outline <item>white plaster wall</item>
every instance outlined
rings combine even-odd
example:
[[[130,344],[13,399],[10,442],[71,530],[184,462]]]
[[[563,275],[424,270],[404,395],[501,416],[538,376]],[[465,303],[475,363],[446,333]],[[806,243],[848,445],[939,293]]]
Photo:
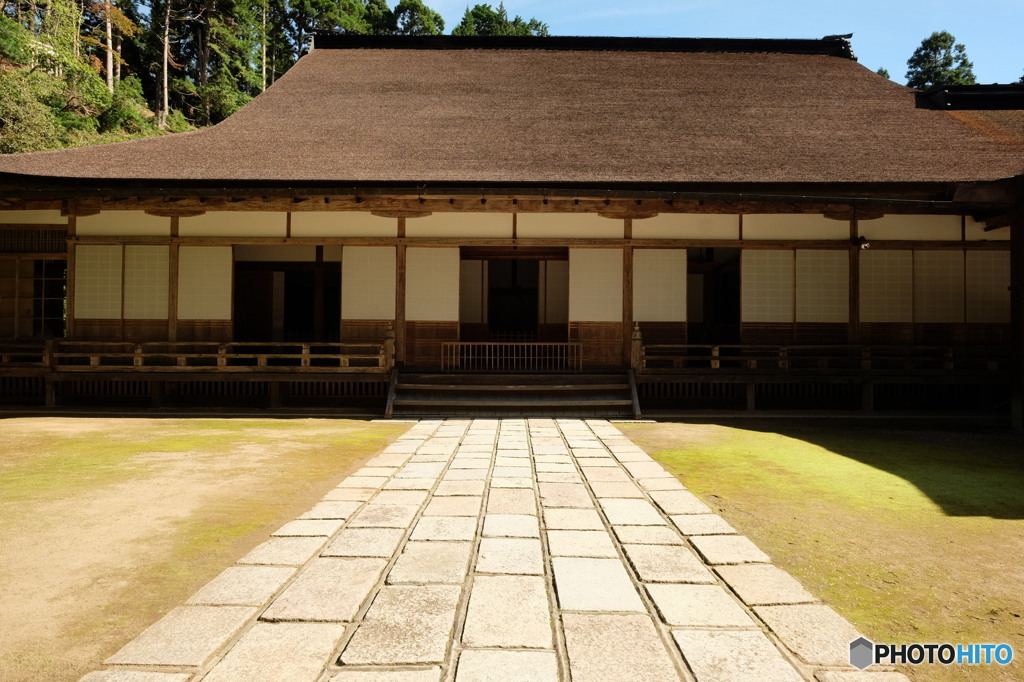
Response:
[[[0,210],[0,224],[40,224],[67,225],[68,221],[67,217],[62,215],[59,210]]]
[[[1011,323],[1010,290],[1010,271],[1011,257],[1009,251],[968,251],[966,255],[966,307],[967,323]]]
[[[623,268],[622,251],[618,249],[602,249],[570,248],[569,253],[569,320],[576,321],[614,322],[622,320],[622,272]]]
[[[121,319],[122,261],[122,247],[118,245],[78,245],[75,250],[75,295],[74,310],[76,318],[87,319]]]
[[[922,240],[961,241],[961,217],[956,215],[908,215],[888,214],[873,220],[858,220],[858,232],[867,239],[888,240]]]
[[[861,322],[884,323],[913,323],[913,252],[908,250],[889,250],[881,251],[869,250],[860,252],[860,318]]]
[[[797,249],[796,254],[796,302],[795,319],[799,322],[844,323],[849,322],[849,252],[845,250],[819,250]]]
[[[544,262],[544,295],[545,299],[544,320],[545,324],[563,324],[568,322],[569,318],[569,260],[550,260]]]
[[[685,249],[636,249],[633,254],[634,262],[633,273],[633,316],[635,321],[666,322],[687,321],[687,253]]]
[[[965,259],[963,251],[914,251],[914,321],[920,323],[958,323],[964,321],[965,283],[964,278]]]
[[[968,241],[1009,241],[1011,238],[1011,228],[1007,227],[1000,228],[987,232],[985,230],[985,223],[976,221],[971,216],[965,216],[965,239]]]
[[[741,255],[741,321],[746,322],[768,322],[773,323],[792,322],[794,318],[794,252],[790,250],[748,250],[743,251]]]
[[[460,255],[459,248],[407,248],[406,319],[414,321],[457,321],[459,317]]]
[[[316,247],[312,245],[234,245],[234,257],[236,261],[289,262],[314,262],[316,258]]]
[[[124,252],[124,319],[168,319],[169,264],[169,248],[165,246],[149,246],[127,245]]]
[[[460,282],[459,321],[465,323],[482,323],[486,321],[484,287],[484,261],[478,260],[461,260],[460,265]]]
[[[744,214],[742,236],[746,240],[781,239],[846,240],[850,239],[850,226],[848,221],[831,220],[822,215],[806,214]]]
[[[739,239],[739,215],[699,214],[680,214],[666,213],[649,218],[633,220],[633,237],[648,239]]]
[[[325,211],[305,211],[291,213],[291,233],[293,237],[397,237],[397,218],[386,218],[375,216],[368,212],[346,211],[329,212]]]
[[[198,246],[180,246],[179,252],[178,318],[184,320],[230,320],[232,311],[233,256],[231,246],[206,247]]]
[[[434,213],[429,216],[418,218],[411,218],[406,220],[406,235],[411,238],[440,237],[495,238],[511,238],[513,234],[513,217],[511,213]]]
[[[287,214],[283,212],[231,211],[212,211],[199,216],[179,218],[179,235],[183,237],[285,237],[287,230]]]
[[[396,247],[369,247],[347,246],[343,248],[342,263],[342,318],[350,320],[393,320],[395,316],[396,274]]]
[[[142,211],[104,211],[96,215],[77,217],[76,222],[76,233],[80,236],[169,236],[171,219],[167,217],[160,217],[149,215]]]
[[[551,213],[519,213],[517,217],[517,226],[516,233],[519,238],[622,238],[624,234],[624,220],[603,218],[595,214]]]

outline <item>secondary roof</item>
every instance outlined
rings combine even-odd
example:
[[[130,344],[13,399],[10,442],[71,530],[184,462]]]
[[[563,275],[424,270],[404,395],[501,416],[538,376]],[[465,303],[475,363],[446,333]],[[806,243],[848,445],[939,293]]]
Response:
[[[529,38],[516,41],[345,37],[325,38],[269,89],[222,123],[204,130],[101,146],[0,157],[0,175],[19,174],[23,180],[94,179],[105,185],[160,182],[295,185],[325,183],[336,185],[550,187],[666,187],[742,183],[938,183],[991,180],[1024,174],[1024,134],[1013,125],[977,112],[918,108],[915,91],[882,78],[851,59],[843,40],[787,41]]]

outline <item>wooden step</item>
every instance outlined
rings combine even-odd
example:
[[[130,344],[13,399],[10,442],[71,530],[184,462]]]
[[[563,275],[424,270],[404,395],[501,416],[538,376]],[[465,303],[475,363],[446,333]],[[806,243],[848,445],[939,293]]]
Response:
[[[616,384],[587,384],[553,385],[521,384],[516,385],[466,384],[400,383],[396,384],[398,389],[452,391],[574,391],[622,391],[630,389],[627,383]]]
[[[440,400],[396,398],[393,404],[399,406],[475,407],[488,408],[522,408],[543,407],[578,408],[585,409],[589,407],[631,406],[633,401],[626,399],[608,399],[573,401],[550,401],[540,400],[518,401],[514,400],[504,401],[490,401],[451,399]]]

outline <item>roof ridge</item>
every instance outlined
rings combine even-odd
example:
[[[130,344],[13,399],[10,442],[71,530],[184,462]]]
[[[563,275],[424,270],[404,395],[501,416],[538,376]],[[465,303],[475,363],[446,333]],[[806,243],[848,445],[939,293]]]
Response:
[[[763,53],[820,55],[840,57],[856,61],[847,35],[833,35],[818,39],[734,38],[628,37],[600,36],[387,36],[319,32],[313,34],[312,49],[409,49],[432,50],[548,50],[603,51]]]

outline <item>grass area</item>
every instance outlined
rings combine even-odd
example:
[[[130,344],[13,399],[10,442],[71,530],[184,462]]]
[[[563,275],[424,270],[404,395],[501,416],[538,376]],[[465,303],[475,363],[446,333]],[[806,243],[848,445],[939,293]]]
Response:
[[[691,490],[772,556],[773,560],[876,641],[900,643],[923,642],[1008,642],[1018,658],[1009,666],[917,666],[902,670],[914,680],[1024,680],[1024,463],[1024,441],[1019,434],[979,430],[925,430],[884,428],[867,425],[762,423],[743,420],[741,427],[716,424],[622,424],[621,429],[682,479]]]
[[[335,420],[43,419],[3,420],[4,451],[0,456],[0,529],[4,558],[0,565],[0,603],[4,603],[8,627],[0,628],[0,679],[9,682],[36,680],[76,680],[239,558],[284,523],[307,510],[331,488],[407,428],[407,424]]]

